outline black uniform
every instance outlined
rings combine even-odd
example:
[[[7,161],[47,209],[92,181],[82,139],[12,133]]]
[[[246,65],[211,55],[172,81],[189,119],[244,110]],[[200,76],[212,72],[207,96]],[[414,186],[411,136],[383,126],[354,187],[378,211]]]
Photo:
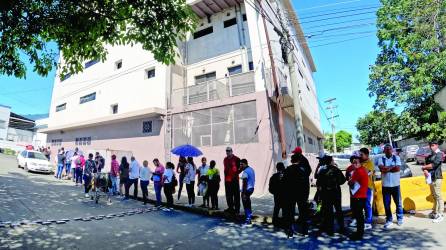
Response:
[[[284,214],[285,204],[285,194],[286,190],[284,181],[284,177],[285,171],[279,171],[272,176],[269,181],[269,191],[274,197],[273,223],[276,227],[279,223],[278,218],[279,211],[282,210],[282,214]]]
[[[287,228],[291,230],[294,219],[296,203],[297,203],[299,212],[299,219],[298,221],[301,226],[302,234],[308,234],[308,201],[310,186],[309,179],[311,172],[311,168],[308,162],[302,161],[297,164],[293,164],[286,168],[284,177],[285,187],[285,198],[287,202],[287,207],[286,211],[287,217]]]
[[[334,223],[333,206],[336,211],[336,216],[341,232],[345,231],[344,224],[344,219],[342,211],[342,205],[341,190],[340,186],[346,182],[345,178],[341,171],[335,166],[329,165],[321,166],[317,174],[317,184],[320,189],[319,189],[322,202],[322,209],[323,229],[329,234],[333,234],[334,230]]]

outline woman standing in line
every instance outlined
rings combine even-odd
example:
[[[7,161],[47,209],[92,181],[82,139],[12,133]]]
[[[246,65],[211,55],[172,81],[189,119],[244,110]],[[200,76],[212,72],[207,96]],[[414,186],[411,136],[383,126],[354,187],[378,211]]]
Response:
[[[209,185],[208,189],[208,193],[210,197],[211,205],[211,209],[214,210],[218,210],[218,193],[220,185],[220,180],[221,182],[219,170],[216,167],[215,169],[216,163],[213,159],[212,161],[211,159],[209,169],[207,173],[208,177],[208,185]]]
[[[76,168],[75,172],[76,174],[76,185],[77,187],[79,182],[82,186],[83,169],[85,165],[85,161],[86,162],[84,157],[82,153],[76,160]]]
[[[167,204],[170,208],[173,204],[173,196],[175,185],[175,181],[176,179],[174,171],[174,164],[171,162],[167,162],[166,165],[166,169],[164,173],[164,193],[166,197],[167,203]]]
[[[129,164],[126,157],[122,157],[121,162],[119,169],[120,182],[119,185],[119,192],[122,197],[124,194],[123,190],[122,189],[124,185],[128,185],[127,184],[129,176]]]
[[[188,206],[190,207],[194,206],[195,200],[195,195],[194,188],[196,172],[196,167],[192,157],[188,157],[187,160],[187,164],[185,168],[185,176],[184,181],[185,179],[187,193],[188,197]]]
[[[155,166],[155,170],[153,174],[153,179],[156,197],[156,207],[160,207],[161,205],[162,200],[161,193],[163,185],[163,177],[165,170],[164,166],[161,164],[157,158],[156,157],[153,161],[153,162]]]
[[[176,171],[179,175],[179,186],[178,195],[177,199],[179,200],[181,196],[181,193],[183,186],[185,175],[185,168],[187,164],[187,161],[185,157],[180,155],[178,164],[176,170]]]

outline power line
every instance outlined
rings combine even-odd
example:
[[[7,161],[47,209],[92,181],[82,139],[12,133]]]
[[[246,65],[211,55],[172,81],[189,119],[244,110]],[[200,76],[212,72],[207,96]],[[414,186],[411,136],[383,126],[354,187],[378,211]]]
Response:
[[[372,17],[368,18],[363,18],[351,20],[344,21],[340,22],[332,23],[327,23],[325,24],[312,26],[308,27],[304,27],[305,30],[307,30],[307,32],[312,32],[311,29],[323,27],[336,25],[341,24],[350,23],[360,21],[372,20],[376,20],[376,17]]]
[[[300,22],[300,24],[312,23],[324,21],[329,20],[342,18],[356,16],[369,14],[376,13],[376,11],[370,11],[366,12],[363,12],[351,14],[347,15],[337,16],[325,18],[313,20],[310,21]],[[291,18],[289,19],[291,20],[293,20],[300,21],[292,18]]]
[[[360,39],[372,36],[373,35],[367,35],[358,37],[355,38],[347,39],[340,41],[329,43],[323,44],[312,46],[310,46],[310,48],[314,48],[326,46],[331,45],[338,44],[346,42]]]
[[[351,12],[356,11],[366,10],[371,9],[377,9],[381,6],[372,6],[374,7],[360,8],[347,10],[341,11],[339,11],[328,13],[316,15],[305,17],[301,17],[299,18],[300,20],[313,18],[316,17],[320,17],[334,15],[338,14]]]
[[[306,11],[310,10],[323,8],[339,5],[348,4],[362,1],[360,0],[350,0],[352,1],[337,2],[339,3],[328,4],[316,6],[302,9],[299,11]]]

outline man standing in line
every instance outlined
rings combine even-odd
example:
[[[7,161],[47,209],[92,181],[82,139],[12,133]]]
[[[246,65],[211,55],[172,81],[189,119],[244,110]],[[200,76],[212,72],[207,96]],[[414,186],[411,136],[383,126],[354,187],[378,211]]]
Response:
[[[208,174],[209,166],[207,165],[207,161],[206,157],[202,157],[201,162],[202,160],[202,165],[199,167],[197,172],[198,176],[198,190],[201,195],[202,195],[203,199],[203,204],[199,207],[205,208],[209,207],[209,203],[208,186]]]
[[[372,209],[373,199],[375,186],[374,183],[374,174],[375,172],[374,167],[374,163],[369,158],[369,150],[366,148],[362,148],[359,150],[360,154],[361,162],[362,166],[364,166],[368,173],[368,184],[367,197],[365,213],[365,230],[372,229],[373,216]]]
[[[241,170],[243,170],[241,178],[243,182],[242,189],[242,200],[246,219],[245,224],[251,224],[252,212],[251,204],[251,200],[250,198],[254,191],[255,183],[255,173],[253,169],[253,168],[248,165],[248,161],[245,159],[241,159],[240,164]]]
[[[403,213],[401,197],[400,182],[400,173],[401,161],[399,156],[393,155],[392,151],[392,147],[390,144],[386,144],[384,148],[384,156],[378,159],[378,165],[381,172],[382,180],[382,190],[383,200],[386,216],[386,222],[384,226],[387,229],[393,225],[393,221],[391,207],[391,200],[393,197],[396,207],[397,223],[400,227],[403,223]]]
[[[291,158],[291,165],[285,170],[284,181],[287,192],[286,193],[286,199],[288,202],[287,209],[287,233],[288,237],[292,237],[294,233],[293,229],[295,209],[297,203],[299,211],[299,223],[301,227],[301,234],[308,235],[308,201],[310,186],[309,182],[309,178],[311,173],[311,169],[303,160],[302,155],[297,154],[293,154]]]
[[[95,160],[98,170],[98,172],[102,172],[101,171],[105,165],[105,159],[101,156],[99,152],[96,152],[95,156]]]
[[[231,147],[226,147],[226,156],[224,160],[225,189],[227,203],[228,209],[224,210],[229,213],[240,214],[240,194],[239,177],[240,169],[239,171],[240,159],[234,155]]]
[[[132,156],[129,170],[129,178],[127,183],[125,187],[125,196],[124,200],[128,200],[129,198],[129,190],[132,185],[134,186],[134,199],[137,199],[138,189],[138,181],[140,174],[140,165],[136,160],[134,156]]]
[[[277,172],[273,174],[269,181],[269,191],[274,197],[274,202],[273,217],[272,221],[275,228],[280,226],[279,219],[279,213],[281,209],[282,211],[282,218],[284,217],[285,211],[285,201],[286,201],[285,197],[286,189],[284,183],[285,165],[281,162],[280,162],[276,164],[276,168]]]
[[[426,163],[422,168],[424,174],[428,179],[429,173],[431,178],[430,183],[430,188],[431,194],[434,200],[432,213],[429,215],[432,219],[433,223],[438,223],[444,220],[443,214],[444,212],[444,202],[442,196],[441,190],[442,184],[442,172],[441,168],[442,162],[442,153],[439,148],[439,143],[435,141],[429,143],[430,148],[432,152],[431,156],[427,158]]]
[[[350,238],[352,240],[362,240],[364,232],[364,214],[366,199],[367,199],[368,179],[367,170],[361,165],[360,161],[360,157],[354,155],[352,165],[355,167],[348,182],[352,196],[351,200],[351,204],[353,215],[357,222],[356,226],[357,228],[356,232],[351,235]]]
[[[66,160],[65,152],[63,146],[59,151],[58,155],[57,156],[57,165],[58,167],[56,177],[57,179],[61,179]]]
[[[90,153],[88,156],[88,160],[85,162],[84,175],[83,175],[85,191],[85,197],[88,198],[89,196],[89,192],[92,187],[92,182],[94,173],[97,173],[97,167],[95,162],[93,159],[93,154]]]

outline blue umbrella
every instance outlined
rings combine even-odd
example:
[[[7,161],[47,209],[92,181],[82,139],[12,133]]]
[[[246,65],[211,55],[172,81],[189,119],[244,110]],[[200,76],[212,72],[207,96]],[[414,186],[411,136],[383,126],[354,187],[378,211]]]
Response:
[[[178,146],[171,150],[172,153],[178,156],[189,157],[196,157],[202,155],[202,152],[197,148],[196,147],[189,144],[185,144],[185,145]]]

